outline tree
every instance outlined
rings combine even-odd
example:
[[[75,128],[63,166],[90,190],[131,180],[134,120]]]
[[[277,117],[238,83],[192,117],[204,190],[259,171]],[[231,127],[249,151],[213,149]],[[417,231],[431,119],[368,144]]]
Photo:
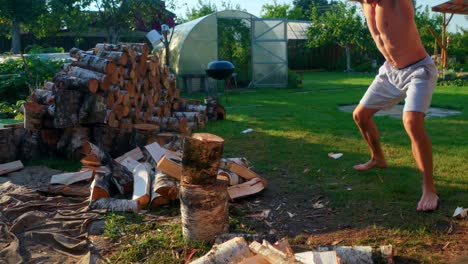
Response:
[[[424,7],[415,5],[415,22],[417,26],[420,36],[423,45],[428,53],[431,53],[434,46],[435,39],[430,32],[430,27],[440,36],[442,31],[441,26],[442,28],[442,16],[439,14],[431,14],[428,4]]]
[[[46,6],[46,0],[0,0],[0,23],[9,28],[8,32],[8,36],[10,36],[12,41],[11,50],[12,54],[17,54],[21,52],[21,27],[26,29],[34,24],[37,20],[39,16],[47,11]]]
[[[118,43],[123,33],[135,30],[139,24],[146,24],[146,26],[153,23],[155,19],[164,21],[165,17],[163,15],[167,2],[170,6],[175,2],[171,1],[151,0],[90,0],[97,8],[99,16],[94,18],[95,19],[94,23],[105,29],[108,37],[108,42],[113,43]]]
[[[218,8],[216,4],[209,1],[199,0],[198,1],[197,6],[190,8],[192,9],[187,9],[186,14],[186,21],[190,21],[210,14],[217,12]]]
[[[327,0],[294,0],[293,3],[293,8],[299,15],[297,19],[305,20],[309,20],[309,18],[311,14],[311,10],[312,6],[315,6],[320,14],[325,12],[325,11],[329,9],[329,4]]]
[[[334,4],[334,8],[320,14],[316,5],[311,6],[311,25],[308,31],[308,45],[311,47],[318,47],[327,44],[336,44],[345,49],[346,53],[346,71],[351,71],[351,50],[353,46],[360,46],[362,47],[368,38],[368,33],[362,19],[358,14],[355,5],[349,5],[343,1],[338,3]]]
[[[300,9],[295,8],[292,6],[288,4],[278,4],[276,0],[274,0],[272,4],[265,4],[262,6],[261,13],[261,17],[264,18],[286,18],[292,20],[298,20],[302,18],[302,13]]]

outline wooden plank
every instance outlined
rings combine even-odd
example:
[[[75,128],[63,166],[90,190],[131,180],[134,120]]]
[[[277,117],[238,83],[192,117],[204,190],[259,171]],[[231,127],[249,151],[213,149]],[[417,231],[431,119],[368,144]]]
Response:
[[[255,178],[241,184],[228,187],[229,198],[233,199],[243,197],[257,193],[263,190],[265,187],[263,184],[262,180],[258,178]]]
[[[8,174],[8,173],[20,170],[24,168],[24,166],[20,160],[17,160],[17,161],[1,164],[0,165],[0,175]]]
[[[70,185],[77,182],[81,181],[90,180],[93,176],[94,172],[92,170],[88,170],[86,171],[75,172],[69,173],[65,173],[54,175],[51,177],[50,184],[57,184]]]

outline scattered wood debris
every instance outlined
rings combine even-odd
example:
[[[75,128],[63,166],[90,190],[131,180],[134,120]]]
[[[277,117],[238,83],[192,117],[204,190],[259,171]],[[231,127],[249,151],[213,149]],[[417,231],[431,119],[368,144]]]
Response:
[[[249,264],[259,263],[262,264],[289,264],[293,263],[316,264],[335,264],[344,263],[349,264],[394,263],[393,258],[393,248],[391,245],[375,248],[368,246],[356,246],[352,247],[342,246],[329,246],[319,247],[312,251],[294,253],[289,243],[286,238],[281,239],[273,244],[264,239],[261,243],[255,240],[248,245],[249,252],[245,250],[247,243],[242,234],[235,237],[229,236],[232,234],[226,234],[225,237],[231,237],[231,239],[214,245],[212,249],[204,256],[192,262],[197,264],[218,263]]]
[[[468,213],[468,209],[464,209],[463,207],[457,207],[454,212],[453,217],[455,218],[462,219],[466,218]]]

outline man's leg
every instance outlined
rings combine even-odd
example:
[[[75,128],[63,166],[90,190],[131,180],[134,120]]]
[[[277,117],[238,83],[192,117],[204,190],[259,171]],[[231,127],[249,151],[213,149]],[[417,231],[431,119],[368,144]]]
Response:
[[[373,168],[386,168],[387,164],[384,157],[379,140],[379,136],[377,128],[372,118],[375,113],[380,110],[367,108],[360,104],[359,104],[353,113],[353,117],[364,139],[367,143],[369,147],[371,154],[371,158],[368,162],[363,164],[359,164],[353,167],[355,170],[362,171],[366,171]]]
[[[417,209],[419,211],[431,211],[437,209],[439,199],[436,193],[433,178],[432,146],[428,135],[424,127],[424,113],[418,112],[404,112],[403,119],[404,126],[411,140],[411,143],[413,155],[419,169],[422,173],[423,177],[422,182],[422,196],[418,204]]]

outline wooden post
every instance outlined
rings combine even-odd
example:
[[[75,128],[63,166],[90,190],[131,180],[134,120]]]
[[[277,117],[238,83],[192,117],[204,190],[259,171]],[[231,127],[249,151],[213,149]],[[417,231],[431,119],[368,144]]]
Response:
[[[224,141],[223,139],[215,135],[206,133],[196,133],[189,137],[185,137],[182,163],[183,165],[182,182],[187,184],[202,185],[210,185],[216,182],[219,164],[222,156]]]
[[[182,228],[184,239],[191,241],[212,242],[219,235],[229,232],[228,215],[228,203],[227,184],[223,181],[217,181],[215,184],[206,186],[185,184],[181,184],[180,191],[181,210]]]

